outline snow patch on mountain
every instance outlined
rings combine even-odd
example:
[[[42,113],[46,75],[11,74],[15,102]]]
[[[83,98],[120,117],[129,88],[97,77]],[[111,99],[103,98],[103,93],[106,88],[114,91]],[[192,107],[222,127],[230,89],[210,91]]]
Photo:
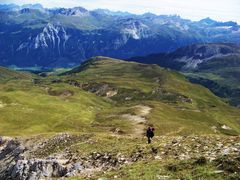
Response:
[[[90,15],[89,11],[84,8],[80,7],[76,7],[72,8],[60,8],[52,10],[49,11],[52,12],[55,14],[60,14],[68,16],[88,16]]]
[[[63,41],[64,41],[64,45],[65,44],[69,37],[66,32],[64,28],[61,26],[56,26],[50,23],[43,29],[43,32],[37,35],[37,37],[35,39],[34,48],[36,49],[41,47],[44,48],[48,48],[49,46],[49,44],[53,46],[54,49],[56,45],[58,48],[59,49],[60,42]]]
[[[122,29],[122,33],[136,40],[138,40],[144,38],[148,38],[150,35],[149,30],[151,29],[148,26],[138,21],[131,22],[131,21],[124,24],[124,28]]]
[[[218,29],[231,29],[233,27],[231,26],[219,26],[214,28]]]
[[[23,51],[21,50],[27,49],[27,53],[30,49],[38,50],[36,49],[45,49],[50,48],[54,50],[56,49],[60,55],[61,51],[61,50],[65,50],[66,43],[70,37],[67,33],[64,27],[63,27],[59,25],[54,25],[50,23],[49,23],[43,28],[42,32],[41,32],[34,37],[30,36],[26,42],[23,42],[18,46],[17,51]]]
[[[218,53],[220,54],[213,55],[207,58],[201,58],[203,59],[199,58],[189,57],[185,56],[181,58],[175,59],[175,61],[187,63],[182,67],[182,70],[193,70],[198,68],[198,64],[199,65],[204,62],[211,60],[214,58],[221,58],[225,56],[228,57],[226,56],[233,55],[239,55],[236,53],[230,53],[226,54]]]
[[[213,44],[208,45],[206,44],[198,44],[200,45],[187,46],[189,47],[179,49],[176,54],[180,54],[173,60],[176,62],[181,62],[185,64],[182,68],[184,70],[190,70],[197,69],[199,64],[214,59],[212,58],[217,58],[232,55],[238,55],[240,52],[239,50],[229,45]]]

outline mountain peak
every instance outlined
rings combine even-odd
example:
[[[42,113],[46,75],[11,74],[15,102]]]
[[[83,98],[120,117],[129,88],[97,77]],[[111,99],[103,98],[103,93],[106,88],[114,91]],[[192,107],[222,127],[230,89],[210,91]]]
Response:
[[[41,4],[37,3],[39,4],[25,4],[21,6],[17,5],[12,3],[13,4],[0,4],[0,10],[5,11],[19,11],[23,10],[23,11],[28,9],[31,10],[31,9],[36,10],[44,10],[44,8]]]
[[[89,15],[89,11],[86,9],[82,7],[76,7],[72,8],[59,8],[52,10],[49,11],[52,12],[55,14],[60,14],[70,16],[82,16]]]
[[[93,65],[95,66],[97,63],[101,63],[105,61],[110,61],[112,62],[116,60],[116,62],[120,62],[122,60],[118,60],[111,58],[103,56],[94,56],[96,57],[91,57],[91,58],[85,61],[80,65],[67,72],[66,72],[61,75],[67,75],[71,74],[78,73],[87,69]]]
[[[102,61],[111,59],[111,58],[104,56],[94,56],[96,57],[92,57],[88,60],[84,62],[89,62]]]
[[[218,22],[214,20],[209,17],[208,17],[206,18],[205,18],[199,21],[200,23],[211,24],[217,23]]]
[[[145,13],[141,16],[146,17],[151,17],[149,18],[153,17],[157,17],[157,15],[153,13],[149,12]]]
[[[116,11],[112,11],[108,9],[96,9],[91,12],[93,12],[99,14],[107,15],[114,16],[118,16],[123,17],[132,15],[134,15],[128,12]]]
[[[21,6],[21,8],[25,8],[34,9],[44,9],[44,8],[41,4],[37,3],[38,4],[26,4]]]

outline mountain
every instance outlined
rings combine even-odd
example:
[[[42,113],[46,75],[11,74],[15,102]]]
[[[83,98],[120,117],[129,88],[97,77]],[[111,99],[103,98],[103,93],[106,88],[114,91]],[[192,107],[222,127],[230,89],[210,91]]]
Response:
[[[0,10],[3,11],[14,11],[19,10],[20,7],[18,5],[14,4],[1,4],[0,6]]]
[[[204,179],[239,177],[239,145],[240,123],[240,113],[238,109],[229,105],[202,86],[191,83],[180,73],[154,65],[143,64],[105,57],[94,57],[71,69],[64,69],[60,74],[55,71],[46,73],[46,76],[31,75],[26,78],[18,75],[24,73],[0,67],[0,74],[6,74],[8,80],[0,84],[0,179],[29,179],[58,178],[89,179],[90,175],[94,179],[101,177],[109,179],[119,178],[128,179],[135,179],[136,175],[140,177],[155,179],[168,174],[174,179],[182,177],[200,177]],[[145,131],[148,126],[154,126],[155,134],[152,144],[146,144]],[[142,168],[147,164],[149,168]],[[224,162],[228,166],[222,166]]]
[[[154,53],[173,51],[180,47],[195,43],[221,42],[240,43],[240,27],[237,23],[231,22],[219,22],[207,19],[197,22],[190,21],[177,16],[156,15],[149,13],[138,15],[122,12],[114,12],[107,10],[98,9],[98,10],[89,11],[82,7],[46,9],[42,8],[41,5],[33,5],[17,6],[13,5],[0,5],[0,65],[5,66],[31,67],[36,66],[45,68],[60,67],[72,67],[93,56],[100,55],[126,59],[135,56],[143,56]]]
[[[154,54],[144,57],[139,57],[131,58],[132,60],[136,59],[138,62],[147,63],[153,63],[158,64],[164,67],[169,67],[176,70],[185,71],[195,71],[207,68],[207,64],[213,61],[213,59],[217,59],[221,66],[222,59],[227,58],[229,56],[239,56],[240,54],[240,45],[235,44],[219,43],[209,43],[207,44],[195,44],[179,48],[173,52],[168,53],[164,53]],[[232,61],[227,61],[229,62],[228,66],[232,66]],[[222,66],[226,66],[226,64],[222,64]],[[216,67],[215,65],[213,68]]]
[[[88,10],[84,9],[86,8],[78,7],[74,7],[76,8],[67,8],[69,9],[64,8],[60,8],[54,9],[49,11],[54,14],[59,14],[69,16],[88,16],[89,14]]]
[[[158,64],[163,67],[174,69],[182,72],[186,74],[192,82],[199,83],[207,87],[213,91],[217,95],[229,99],[232,104],[237,106],[240,105],[240,46],[235,44],[217,43],[211,44],[195,44],[180,48],[173,52],[164,54],[164,53],[150,55],[145,57],[135,57],[131,59],[131,60],[143,63]]]
[[[232,26],[236,26],[237,24],[237,23],[232,21],[224,22],[218,22],[208,17],[208,18],[203,19],[198,22],[204,25],[204,23],[207,27],[208,25],[217,26],[224,27],[225,25],[225,28],[228,28]]]
[[[135,15],[128,12],[116,11],[111,11],[107,9],[94,9],[96,10],[91,11],[96,13],[99,14],[107,15],[114,16],[131,16]]]
[[[44,7],[40,4],[25,4],[21,6],[14,4],[0,4],[0,11],[4,11],[8,12],[15,11],[20,11],[24,9],[33,9],[40,10],[44,10]]]
[[[140,135],[143,131],[144,126],[152,124],[158,129],[160,134],[176,133],[185,135],[194,133],[203,134],[238,134],[240,129],[238,121],[239,111],[233,107],[231,107],[208,90],[198,85],[191,84],[184,76],[176,72],[167,70],[156,65],[149,65],[123,61],[118,59],[113,59],[105,57],[95,57],[72,69],[58,75],[50,72],[46,77],[33,75],[31,76],[19,76],[23,73],[1,68],[1,74],[7,74],[12,77],[0,85],[0,101],[2,105],[0,109],[1,116],[0,121],[5,126],[0,126],[1,134],[10,135],[21,135],[68,131],[76,132],[89,130],[98,132],[111,131],[114,129],[120,129],[122,133],[133,134]],[[21,122],[21,126],[15,122]]]

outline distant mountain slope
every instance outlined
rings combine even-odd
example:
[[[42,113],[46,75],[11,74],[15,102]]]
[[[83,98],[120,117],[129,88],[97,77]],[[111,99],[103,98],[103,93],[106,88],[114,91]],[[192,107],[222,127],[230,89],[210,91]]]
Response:
[[[20,72],[16,72],[16,71],[8,69],[4,67],[1,67],[0,65],[0,81],[8,80],[12,80],[16,79],[14,80],[21,79],[19,80],[24,79],[31,79],[31,75],[27,73]]]
[[[219,43],[217,44],[200,44],[192,45],[180,48],[175,51],[171,53],[165,54],[155,54],[144,57],[137,57],[131,58],[131,60],[144,63],[157,64],[163,67],[166,67],[184,72],[189,78],[192,82],[196,82],[201,84],[207,87],[213,91],[216,95],[230,99],[231,103],[238,106],[240,103],[240,45]]]
[[[168,16],[162,15],[158,16],[150,13],[139,15],[121,12],[112,12],[108,10],[96,9],[98,10],[89,11],[81,7],[67,8],[45,9],[39,5],[13,6],[15,5],[0,5],[0,65],[4,66],[15,65],[21,67],[31,66],[50,67],[72,67],[93,56],[101,55],[119,58],[127,58],[135,56],[144,56],[152,53],[169,52],[183,46],[195,43],[221,42],[240,43],[240,26],[234,22],[219,22],[209,19],[205,19],[198,22],[193,22],[189,20],[183,19],[178,16]]]
[[[40,4],[26,4],[21,6],[14,4],[0,4],[0,10],[3,11],[9,12],[14,11],[20,11],[24,9],[33,9],[42,10],[45,8]]]
[[[9,81],[0,85],[0,125],[0,130],[3,135],[23,135],[58,132],[103,132],[125,134],[130,134],[134,136],[140,136],[143,132],[145,127],[152,125],[159,130],[155,133],[159,135],[178,134],[184,135],[193,134],[230,134],[232,135],[240,133],[239,119],[240,114],[238,110],[228,105],[205,88],[201,86],[189,83],[182,75],[176,72],[167,70],[155,65],[149,65],[123,61],[104,57],[98,57],[90,59],[80,66],[60,75],[51,75],[45,78],[41,77],[26,81]]]

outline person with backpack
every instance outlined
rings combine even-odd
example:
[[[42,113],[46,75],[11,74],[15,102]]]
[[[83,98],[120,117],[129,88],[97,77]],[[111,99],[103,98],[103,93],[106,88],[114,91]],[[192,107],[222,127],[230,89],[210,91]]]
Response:
[[[147,132],[146,130],[146,135],[148,139],[148,144],[150,144],[152,139],[154,136],[154,130],[156,130],[152,127],[148,127]]]

